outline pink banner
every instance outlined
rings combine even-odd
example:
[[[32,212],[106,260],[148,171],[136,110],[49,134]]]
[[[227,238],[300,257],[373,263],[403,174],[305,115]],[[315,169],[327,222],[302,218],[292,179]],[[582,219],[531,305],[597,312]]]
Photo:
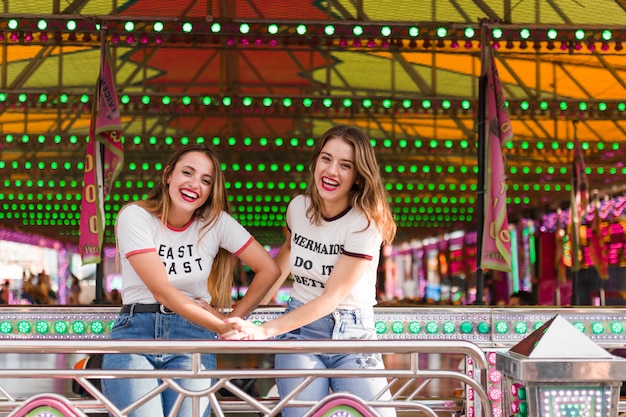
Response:
[[[483,48],[483,72],[486,68],[487,84],[485,99],[485,156],[485,172],[484,219],[482,235],[482,244],[480,264],[479,268],[511,272],[511,245],[506,204],[506,192],[505,159],[503,153],[503,149],[513,138],[510,121],[497,70],[495,59],[490,52],[490,47],[488,43]]]
[[[123,146],[121,134],[121,122],[119,108],[108,49],[103,36],[101,47],[101,67],[94,100],[86,158],[80,224],[80,232],[79,245],[83,264],[100,263],[105,225],[104,201],[110,192],[114,180],[121,170],[123,162]]]

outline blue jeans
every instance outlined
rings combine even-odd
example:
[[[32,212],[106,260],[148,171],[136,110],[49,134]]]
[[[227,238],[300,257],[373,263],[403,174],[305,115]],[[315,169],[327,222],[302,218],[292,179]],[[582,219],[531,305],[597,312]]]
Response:
[[[175,314],[149,313],[134,313],[132,314],[120,314],[110,331],[110,339],[146,339],[158,344],[158,340],[187,340],[191,339],[212,340],[216,338],[216,334],[189,321]],[[150,370],[191,370],[191,354],[136,354],[105,354],[103,361],[103,369]],[[161,381],[147,378],[102,379],[103,394],[121,410],[136,400],[157,387]],[[174,405],[178,395],[173,389],[166,390],[131,413],[129,417],[159,417],[168,416]],[[211,379],[176,379],[175,381],[187,390],[196,391],[205,390],[211,386]],[[188,417],[192,415],[192,398],[186,398],[179,410],[178,417]],[[202,369],[216,369],[216,357],[212,354],[203,354],[202,359]],[[200,416],[210,416],[210,408],[207,395],[200,398]]]
[[[277,337],[282,340],[324,340],[377,339],[374,325],[374,313],[372,308],[361,310],[338,310],[303,327]],[[275,369],[385,369],[381,354],[319,354],[297,353],[295,354],[276,354],[275,359]],[[295,397],[299,400],[320,400],[325,397],[331,392],[347,392],[357,396],[367,401],[371,400],[386,387],[388,381],[384,378],[340,378],[317,378]],[[301,382],[303,378],[279,378],[276,385],[282,399],[291,392],[295,386]],[[308,408],[285,407],[282,412],[282,417],[298,417],[306,414]],[[386,407],[375,409],[382,417],[393,417],[397,414],[394,409]],[[296,309],[304,303],[292,298],[289,302],[287,312]],[[389,400],[392,396],[388,390],[378,399],[383,400]]]

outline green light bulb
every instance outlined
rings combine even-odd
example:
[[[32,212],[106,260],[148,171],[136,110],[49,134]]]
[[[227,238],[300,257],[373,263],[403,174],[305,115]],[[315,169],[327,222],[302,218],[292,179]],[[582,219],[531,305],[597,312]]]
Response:
[[[528,39],[530,36],[530,30],[526,28],[524,28],[520,30],[520,37],[523,39]]]
[[[553,29],[549,29],[551,30],[548,30],[547,35],[548,39],[553,40],[555,40],[558,35],[558,34],[557,30]]]
[[[398,321],[394,321],[391,326],[391,329],[394,334],[402,334],[404,330],[404,325],[402,322]]]

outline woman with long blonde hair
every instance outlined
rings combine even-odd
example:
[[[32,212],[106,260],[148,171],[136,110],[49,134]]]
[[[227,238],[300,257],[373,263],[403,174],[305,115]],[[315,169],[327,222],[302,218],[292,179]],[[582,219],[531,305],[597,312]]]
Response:
[[[376,339],[373,307],[376,303],[376,277],[382,245],[391,243],[395,236],[396,226],[388,204],[386,191],[380,177],[374,151],[367,136],[357,126],[339,125],[328,130],[317,142],[312,156],[310,181],[304,194],[296,197],[290,202],[287,212],[287,237],[276,258],[282,274],[270,294],[291,274],[294,280],[286,313],[280,317],[259,325],[237,318],[226,320],[236,325],[233,330],[222,337],[233,339],[264,339],[276,336],[283,340],[319,340]],[[317,378],[294,398],[300,400],[320,400],[331,392],[349,392],[367,401],[375,399],[391,399],[385,378]],[[276,369],[316,369],[325,368],[342,369],[385,368],[380,354],[290,354],[276,354]],[[298,378],[279,378],[277,384],[281,397],[286,397],[302,380]],[[308,411],[304,408],[286,407],[283,411],[283,417],[301,417]],[[383,417],[396,416],[393,408],[380,407],[375,410]]]
[[[117,245],[121,263],[123,305],[110,333],[110,339],[143,339],[155,342],[172,339],[190,339],[211,340],[232,329],[219,309],[231,306],[234,255],[246,264],[255,274],[248,291],[230,312],[229,317],[243,317],[255,308],[274,283],[280,272],[276,264],[263,247],[238,223],[230,216],[224,178],[218,158],[212,148],[200,143],[179,148],[171,157],[163,171],[161,181],[144,200],[128,204],[118,214],[116,226]],[[149,370],[154,369],[167,370],[192,369],[191,354],[154,355],[155,354],[108,354],[104,356],[103,369]],[[159,381],[145,378],[103,379],[103,393],[121,410],[158,387]],[[176,403],[177,393],[167,389],[132,412],[131,417],[161,417],[170,415],[174,408],[177,416],[189,416],[192,412],[192,399],[187,397],[180,406]],[[177,380],[183,388],[193,391],[206,390],[212,381],[202,379]],[[203,354],[202,369],[216,369],[216,355]],[[199,399],[205,416],[211,414],[207,396]]]

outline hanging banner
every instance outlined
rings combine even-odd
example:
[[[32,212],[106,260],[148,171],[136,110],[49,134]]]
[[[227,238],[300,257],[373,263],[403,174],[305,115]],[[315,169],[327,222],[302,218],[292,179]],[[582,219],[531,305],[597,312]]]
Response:
[[[101,60],[100,71],[93,104],[85,167],[80,224],[79,248],[83,265],[93,263],[100,263],[105,223],[104,201],[111,191],[112,183],[121,170],[123,162],[123,147],[121,133],[121,121],[118,100],[111,67],[111,61],[104,35],[101,45]]]
[[[513,138],[510,121],[497,70],[495,59],[491,53],[489,44],[485,43],[482,49],[482,56],[483,74],[486,70],[487,81],[486,91],[484,95],[485,117],[484,123],[485,133],[485,169],[484,220],[482,234],[482,244],[480,264],[480,268],[511,272],[511,244],[506,203],[506,183],[505,168],[506,162],[503,153],[503,149]]]

